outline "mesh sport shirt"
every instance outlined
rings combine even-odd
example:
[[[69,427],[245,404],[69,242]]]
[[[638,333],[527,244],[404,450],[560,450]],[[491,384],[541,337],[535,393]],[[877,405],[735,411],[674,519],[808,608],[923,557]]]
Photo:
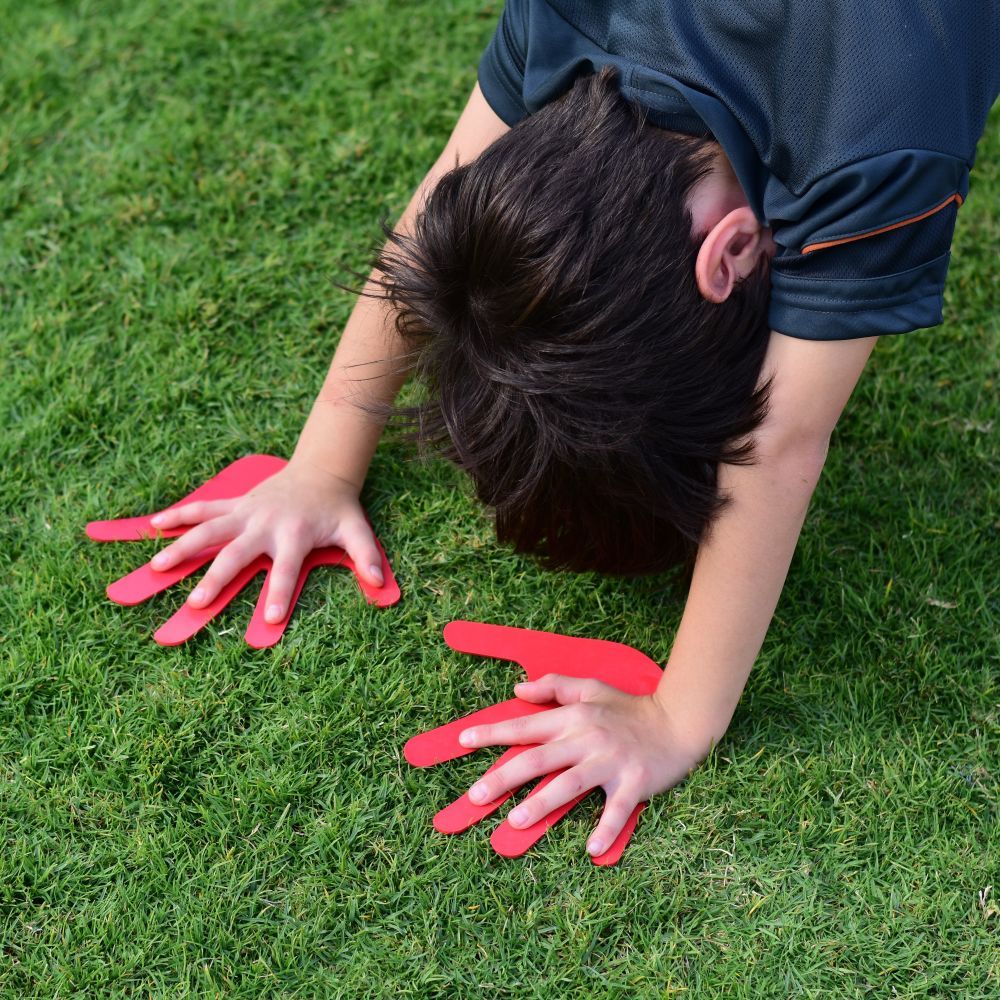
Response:
[[[957,211],[967,195],[976,145],[1000,85],[1000,20],[997,0],[798,0],[507,0],[497,30],[479,64],[479,83],[489,105],[510,126],[566,92],[577,77],[613,65],[624,97],[644,108],[652,125],[716,139],[721,144],[759,221],[770,227],[779,249],[771,264],[770,328],[802,339],[833,340],[904,332],[941,323],[943,293]]]

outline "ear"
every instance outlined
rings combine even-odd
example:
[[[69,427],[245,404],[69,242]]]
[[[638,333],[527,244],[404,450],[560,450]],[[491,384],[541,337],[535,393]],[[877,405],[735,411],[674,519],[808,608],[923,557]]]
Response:
[[[704,238],[695,262],[695,277],[700,292],[706,300],[720,304],[727,299],[736,283],[753,271],[764,249],[762,227],[751,209],[747,206],[742,206],[730,212],[711,228]]]

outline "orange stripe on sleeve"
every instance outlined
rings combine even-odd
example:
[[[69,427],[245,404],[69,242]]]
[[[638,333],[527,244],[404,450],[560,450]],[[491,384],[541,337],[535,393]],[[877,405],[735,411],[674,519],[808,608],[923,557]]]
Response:
[[[839,239],[812,244],[804,247],[801,252],[803,255],[820,250],[853,242],[888,232],[921,221],[942,210],[955,201],[960,208],[963,203],[962,197],[956,192],[937,206],[921,214],[869,232]]]

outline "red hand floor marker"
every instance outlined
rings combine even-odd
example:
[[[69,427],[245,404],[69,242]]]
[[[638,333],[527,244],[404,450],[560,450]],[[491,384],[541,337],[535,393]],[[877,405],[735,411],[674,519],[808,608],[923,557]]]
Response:
[[[385,608],[400,600],[400,591],[381,543],[376,539],[381,556],[384,585],[379,588],[371,586],[358,575],[353,562],[342,549],[333,546],[313,550],[303,563],[287,614],[280,623],[270,624],[264,620],[271,563],[270,556],[262,555],[242,570],[207,607],[195,609],[186,603],[155,632],[154,640],[162,645],[177,645],[188,640],[222,612],[253,578],[262,572],[267,574],[245,636],[247,643],[255,648],[265,648],[276,644],[283,634],[309,573],[318,566],[341,566],[351,571],[367,602]],[[142,603],[195,573],[212,560],[222,547],[216,546],[205,550],[166,571],[156,571],[148,562],[107,587],[108,597],[117,604],[128,606]],[[286,460],[270,455],[251,455],[237,460],[169,509],[193,502],[236,498],[243,495],[286,466]],[[190,529],[183,527],[161,531],[151,526],[152,515],[91,522],[86,527],[87,536],[96,542],[131,541],[160,537],[178,537]]]
[[[536,680],[549,673],[599,680],[631,695],[652,695],[662,675],[661,667],[641,652],[624,644],[510,627],[455,620],[444,629],[445,642],[456,651],[514,661],[524,668],[528,680]],[[540,705],[515,698],[491,706],[411,738],[404,747],[404,757],[413,766],[428,767],[476,752],[459,744],[458,735],[469,726],[496,723],[549,710],[557,705]],[[528,828],[516,829],[504,820],[490,837],[493,848],[504,857],[519,857],[539,841],[545,832],[585,797],[589,791],[562,806]],[[434,827],[441,833],[459,833],[484,820],[514,794],[514,789],[483,805],[473,804],[467,793],[440,811],[434,819]],[[595,865],[611,865],[617,863],[631,837],[645,803],[638,804],[620,834],[604,853],[591,859]],[[509,748],[489,770],[495,770],[534,746],[520,745]],[[561,772],[557,771],[543,778],[532,792],[532,797]]]

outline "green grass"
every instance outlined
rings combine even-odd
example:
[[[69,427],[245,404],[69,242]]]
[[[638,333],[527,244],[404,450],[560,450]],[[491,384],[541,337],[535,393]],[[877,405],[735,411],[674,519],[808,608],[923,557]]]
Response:
[[[582,855],[596,797],[519,862],[494,857],[483,829],[449,840],[431,832],[430,817],[482,769],[482,757],[418,773],[401,760],[409,735],[508,693],[516,670],[448,652],[439,630],[456,616],[622,640],[665,660],[684,599],[667,578],[627,582],[549,574],[495,546],[487,519],[449,466],[411,461],[409,447],[390,437],[377,454],[365,499],[395,564],[405,599],[391,611],[366,608],[344,573],[314,577],[284,640],[269,652],[241,643],[249,596],[186,648],[159,649],[149,635],[182,599],[174,593],[129,610],[107,603],[103,586],[150,555],[154,546],[95,546],[82,536],[86,520],[162,507],[242,453],[289,453],[352,302],[332,282],[363,265],[380,217],[397,213],[439,148],[466,96],[501,4],[464,0],[309,4],[306,0],[75,2],[0,0],[0,338],[2,357],[0,665],[0,995],[7,997],[133,996],[462,997],[479,990],[510,997],[994,997],[1000,994],[1000,749],[996,257],[1000,233],[1000,128],[993,118],[960,220],[943,327],[881,342],[841,425],[771,632],[729,733],[710,762],[680,788],[653,801],[620,867],[597,871]]]

